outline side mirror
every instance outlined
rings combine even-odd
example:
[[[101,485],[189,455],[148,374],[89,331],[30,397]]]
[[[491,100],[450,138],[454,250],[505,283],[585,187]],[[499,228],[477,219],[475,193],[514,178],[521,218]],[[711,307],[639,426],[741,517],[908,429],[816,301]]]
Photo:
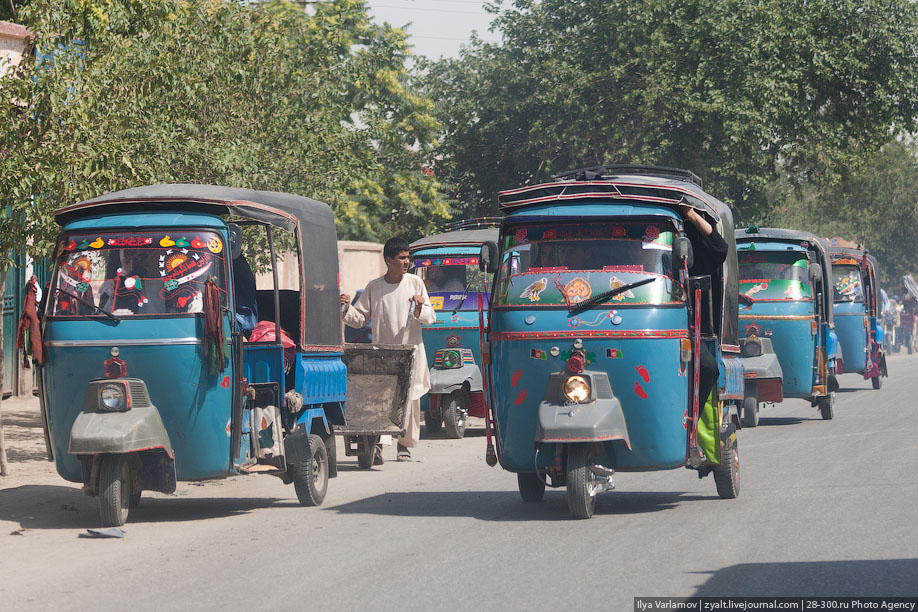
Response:
[[[241,227],[234,223],[229,223],[228,227],[230,239],[230,250],[231,258],[234,260],[242,254],[242,247],[243,239]]]
[[[693,264],[693,252],[690,240],[682,235],[675,238],[673,245],[673,263],[672,261],[674,275],[678,276],[679,271],[682,269],[683,259],[689,269]]]
[[[816,263],[812,263],[809,268],[809,277],[811,284],[821,284],[822,280],[822,270],[820,264]]]
[[[481,271],[491,274],[496,273],[498,266],[498,248],[496,243],[492,241],[488,241],[482,244],[481,249],[479,263],[479,267]]]

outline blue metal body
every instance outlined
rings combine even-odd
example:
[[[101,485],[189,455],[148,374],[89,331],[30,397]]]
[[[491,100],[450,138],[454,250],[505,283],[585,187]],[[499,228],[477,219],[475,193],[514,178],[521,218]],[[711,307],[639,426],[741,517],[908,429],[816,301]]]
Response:
[[[861,302],[839,302],[834,305],[835,323],[835,330],[839,340],[845,373],[861,373],[867,368],[867,354],[870,344],[870,338],[869,333],[871,329],[876,330],[876,318],[868,319],[865,304]]]
[[[826,394],[827,381],[824,373],[819,372],[820,356],[825,360],[825,372],[835,367],[835,360],[838,355],[838,337],[835,331],[826,321],[825,312],[821,312],[817,329],[817,310],[822,304],[813,298],[800,300],[755,301],[751,306],[740,303],[739,318],[740,336],[754,335],[770,337],[783,374],[782,392],[785,397],[812,399],[817,396]],[[754,250],[759,253],[766,252],[807,251],[798,243],[772,241],[750,237],[748,242],[741,242],[738,237],[737,250],[742,251],[750,249],[749,242],[754,241]],[[828,260],[817,262],[822,266],[831,266]]]
[[[278,344],[244,344],[241,373],[234,370],[235,356],[231,354],[222,373],[208,375],[204,352],[204,319],[202,314],[126,317],[116,324],[102,317],[65,320],[54,316],[45,320],[46,363],[43,369],[44,403],[57,470],[65,479],[81,482],[81,466],[76,457],[67,453],[72,423],[83,409],[88,381],[105,377],[104,364],[112,347],[118,347],[127,370],[125,375],[145,381],[152,404],[158,409],[174,449],[176,478],[183,481],[224,477],[235,472],[233,459],[239,457],[240,449],[230,449],[234,391],[240,390],[243,378],[248,383],[277,383],[283,401],[286,384],[282,347]],[[297,353],[294,362],[293,388],[303,396],[304,409],[296,415],[296,423],[304,424],[309,431],[321,426],[323,435],[330,430],[329,423],[344,424],[343,408],[346,396],[346,372],[340,353]],[[79,219],[64,226],[63,232],[93,229],[174,229],[179,232],[202,228],[220,231],[226,245],[230,242],[226,223],[217,215],[159,212],[146,214],[116,214]],[[229,313],[224,312],[225,340],[229,348],[234,306],[230,289]],[[227,288],[233,287],[231,265],[227,277]]]
[[[680,360],[681,338],[688,338],[688,312],[685,304],[672,306],[634,305],[597,306],[572,316],[565,307],[531,309],[506,307],[492,308],[488,335],[491,352],[492,397],[502,466],[513,472],[535,472],[551,467],[556,461],[556,443],[543,443],[536,454],[533,441],[536,435],[539,403],[546,397],[550,374],[564,371],[575,339],[582,339],[587,371],[606,373],[623,411],[631,446],[619,439],[602,441],[602,453],[595,462],[622,471],[656,470],[683,467],[687,456],[691,365]],[[568,219],[576,219],[584,224],[641,218],[681,219],[671,210],[663,206],[622,204],[613,202],[596,204],[534,205],[509,213],[504,223]],[[718,387],[720,397],[743,397],[743,370],[739,358],[723,358],[717,345],[714,350],[721,371]],[[727,418],[728,403],[724,402],[722,420]],[[620,317],[610,317],[613,307]]]

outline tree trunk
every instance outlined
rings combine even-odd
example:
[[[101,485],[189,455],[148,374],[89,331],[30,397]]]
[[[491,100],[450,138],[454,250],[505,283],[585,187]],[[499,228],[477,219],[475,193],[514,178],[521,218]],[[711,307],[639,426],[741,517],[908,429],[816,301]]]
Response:
[[[5,284],[7,271],[4,269],[0,271],[0,476],[8,476],[8,467],[5,442],[3,431],[2,414],[3,382],[3,365],[5,356],[2,349],[3,326],[2,307],[2,296],[5,290]]]

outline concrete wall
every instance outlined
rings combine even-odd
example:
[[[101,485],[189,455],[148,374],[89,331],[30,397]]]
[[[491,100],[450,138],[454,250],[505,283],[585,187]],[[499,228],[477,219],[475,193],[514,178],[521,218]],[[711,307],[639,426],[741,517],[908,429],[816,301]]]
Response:
[[[382,255],[383,244],[355,241],[338,241],[339,270],[341,291],[353,297],[356,291],[364,288],[369,281],[383,275],[385,271]],[[296,253],[286,253],[279,256],[278,269],[279,284],[281,289],[299,290],[298,264]],[[257,274],[256,284],[259,289],[269,289],[273,286],[272,273]]]
[[[7,22],[0,22],[0,74],[4,74],[21,61],[27,42],[31,35],[30,31],[23,26]]]

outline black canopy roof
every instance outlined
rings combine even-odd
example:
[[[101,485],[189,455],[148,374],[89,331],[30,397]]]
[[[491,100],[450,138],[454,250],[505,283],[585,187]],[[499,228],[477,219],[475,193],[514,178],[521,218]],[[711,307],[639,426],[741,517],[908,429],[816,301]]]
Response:
[[[482,229],[460,230],[443,233],[425,237],[411,243],[409,249],[413,252],[426,248],[436,248],[456,246],[479,246],[487,241],[498,241],[499,229],[495,227]]]
[[[301,347],[307,350],[338,350],[342,344],[340,328],[337,243],[334,214],[329,206],[322,202],[293,194],[200,184],[166,184],[137,187],[107,194],[56,210],[55,217],[60,225],[79,218],[116,213],[137,213],[176,210],[186,212],[200,212],[221,215],[235,215],[278,227],[295,233],[299,247],[301,288]]]

